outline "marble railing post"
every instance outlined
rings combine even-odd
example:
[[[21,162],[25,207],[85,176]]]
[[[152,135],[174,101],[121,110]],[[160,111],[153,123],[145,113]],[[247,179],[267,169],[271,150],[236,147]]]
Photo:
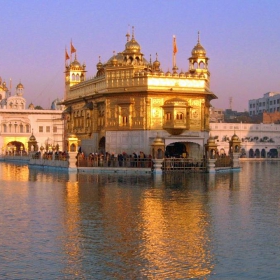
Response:
[[[152,160],[153,162],[153,169],[154,167],[153,173],[160,174],[162,174],[163,170],[162,172],[162,165],[163,159],[154,159]]]
[[[232,153],[232,168],[239,168],[240,166],[240,160],[239,162],[240,153]]]
[[[215,167],[216,158],[209,158],[207,161],[207,172],[210,173],[214,173],[216,172]]]
[[[77,166],[76,164],[77,160],[76,156],[77,158],[77,152],[70,152],[68,153],[69,157],[68,159],[69,165],[69,171],[75,171],[77,170]]]

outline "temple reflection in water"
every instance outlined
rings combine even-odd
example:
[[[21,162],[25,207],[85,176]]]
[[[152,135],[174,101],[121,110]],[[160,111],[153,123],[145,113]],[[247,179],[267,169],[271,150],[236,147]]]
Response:
[[[210,275],[215,266],[215,257],[212,251],[212,223],[216,223],[211,215],[207,193],[215,189],[234,189],[239,179],[239,173],[223,174],[201,174],[197,173],[185,174],[174,174],[170,173],[159,176],[146,175],[140,176],[97,174],[56,173],[16,165],[2,164],[2,170],[3,180],[10,180],[9,174],[18,172],[22,181],[41,182],[34,190],[40,190],[40,194],[47,193],[55,182],[57,206],[53,205],[53,211],[58,213],[52,228],[60,224],[60,232],[56,238],[57,250],[67,256],[63,271],[67,275],[84,275],[87,265],[83,260],[85,254],[91,254],[94,264],[99,267],[106,258],[106,265],[110,268],[105,277],[121,277],[129,270],[129,277],[152,277],[158,273],[164,277],[168,275],[177,278],[192,278]],[[228,202],[220,200],[220,207]]]

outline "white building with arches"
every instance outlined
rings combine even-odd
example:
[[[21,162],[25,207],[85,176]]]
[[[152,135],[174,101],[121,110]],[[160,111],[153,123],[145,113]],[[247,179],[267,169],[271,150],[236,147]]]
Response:
[[[0,79],[0,147],[1,151],[0,154],[25,154],[28,150],[28,143],[31,137],[35,139],[39,148],[43,146],[45,150],[50,149],[51,146],[59,145],[60,149],[63,150],[64,123],[62,116],[62,110],[35,110],[32,103],[26,110],[26,100],[24,97],[24,87],[20,82],[17,86],[15,95],[11,95],[11,93],[4,82]]]
[[[232,123],[210,123],[210,133],[213,138],[218,146],[218,150],[219,154],[228,154],[229,146],[229,142],[232,136],[232,135],[236,134],[241,141],[241,156],[249,158],[276,158],[280,157],[280,124],[268,124]]]

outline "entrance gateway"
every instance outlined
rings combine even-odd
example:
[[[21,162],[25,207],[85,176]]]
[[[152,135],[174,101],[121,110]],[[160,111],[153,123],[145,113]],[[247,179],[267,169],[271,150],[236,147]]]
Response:
[[[174,137],[170,138],[165,138],[165,156],[168,157],[173,157],[180,158],[178,157],[197,159],[202,159],[204,154],[204,138],[193,138],[185,139],[187,138],[182,139],[178,139],[179,137],[174,138]]]

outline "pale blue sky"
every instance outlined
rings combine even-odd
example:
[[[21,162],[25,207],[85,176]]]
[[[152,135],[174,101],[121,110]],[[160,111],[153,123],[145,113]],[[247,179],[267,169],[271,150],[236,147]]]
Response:
[[[177,59],[177,66],[187,72],[188,67],[188,59],[197,40],[197,32],[200,31],[200,40],[210,58],[209,67],[211,74],[211,90],[218,96],[218,100],[211,103],[216,107],[229,109],[229,97],[233,98],[233,109],[240,111],[247,109],[248,100],[261,97],[265,92],[272,91],[280,92],[280,1],[273,0],[261,1],[229,1],[225,0],[175,1],[111,1],[40,1],[36,0],[14,1],[0,1],[1,13],[0,19],[1,27],[0,77],[8,83],[12,77],[12,92],[15,93],[15,86],[21,81],[25,87],[25,97],[28,102],[48,108],[53,99],[63,97],[64,87],[64,49],[69,47],[71,38],[77,51],[77,59],[87,65],[87,76],[95,75],[99,54],[103,63],[112,56],[114,50],[119,52],[124,50],[128,25],[135,26],[135,36],[147,60],[151,54],[154,61],[156,52],[162,68],[165,72],[172,67],[172,34],[176,35],[178,48]]]

